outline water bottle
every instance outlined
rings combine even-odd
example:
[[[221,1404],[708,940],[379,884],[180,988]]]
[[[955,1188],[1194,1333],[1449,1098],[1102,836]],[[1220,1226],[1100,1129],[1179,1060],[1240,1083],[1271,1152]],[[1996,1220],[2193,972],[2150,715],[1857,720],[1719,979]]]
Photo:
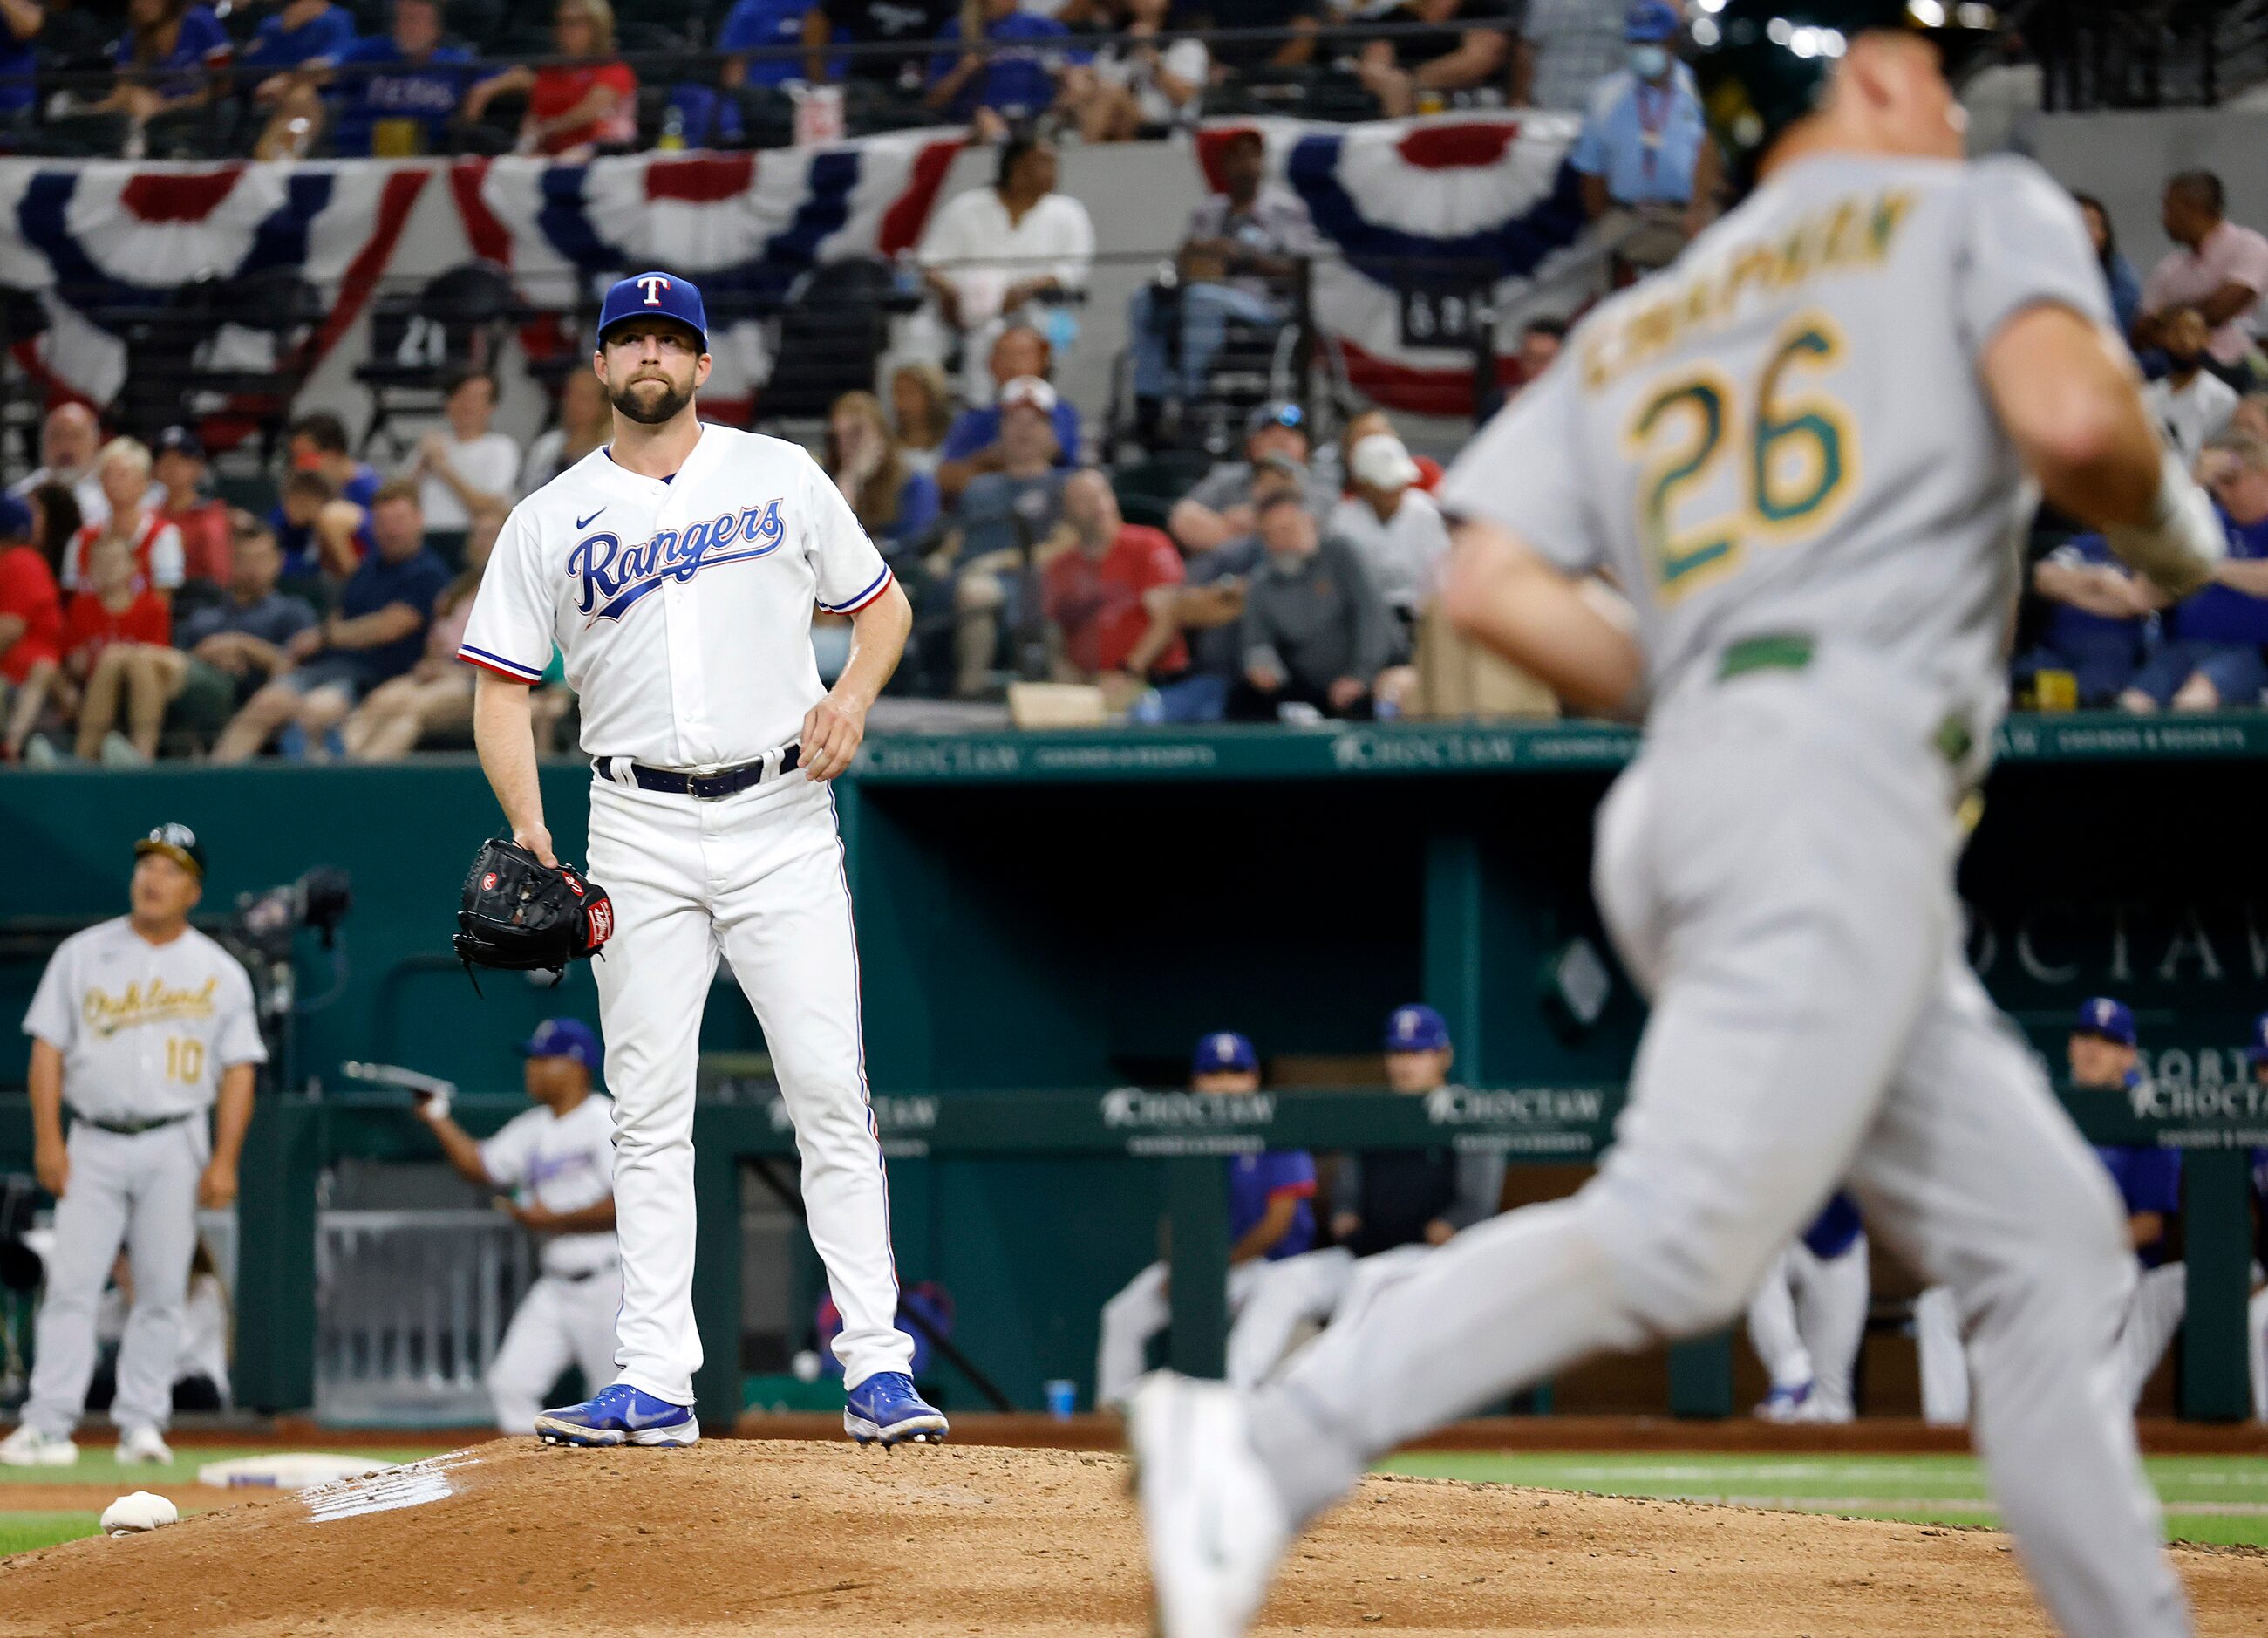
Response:
[[[687,147],[683,114],[680,105],[674,101],[667,106],[657,145],[658,149],[667,151],[683,151]]]

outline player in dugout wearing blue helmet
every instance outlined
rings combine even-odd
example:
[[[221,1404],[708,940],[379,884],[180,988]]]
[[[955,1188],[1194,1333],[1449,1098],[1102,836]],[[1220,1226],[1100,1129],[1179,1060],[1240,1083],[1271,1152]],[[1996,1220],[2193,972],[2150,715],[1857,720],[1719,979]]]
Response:
[[[1314,1157],[1303,1149],[1234,1155],[1226,1163],[1230,1210],[1229,1313],[1239,1314],[1264,1270],[1277,1261],[1306,1253],[1315,1241]],[[1146,1347],[1169,1324],[1168,1262],[1162,1258],[1142,1269],[1101,1310],[1094,1399],[1099,1407],[1123,1408],[1145,1371]],[[1248,1037],[1221,1030],[1201,1037],[1193,1055],[1189,1089],[1198,1095],[1227,1096],[1255,1093],[1262,1084],[1256,1052]]]

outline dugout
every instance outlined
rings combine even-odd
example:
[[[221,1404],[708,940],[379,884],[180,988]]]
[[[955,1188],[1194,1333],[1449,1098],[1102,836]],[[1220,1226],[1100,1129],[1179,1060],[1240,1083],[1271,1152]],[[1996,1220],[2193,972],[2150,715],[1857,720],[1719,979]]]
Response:
[[[1226,1026],[1252,1034],[1279,1084],[1359,1080],[1388,1009],[1414,997],[1440,1006],[1458,1037],[1461,1081],[1487,1088],[1609,1086],[1624,1075],[1641,1012],[1600,936],[1587,888],[1590,811],[1632,743],[1620,730],[1550,723],[878,737],[838,797],[858,910],[872,1081],[887,1097],[947,1100],[986,1093],[1098,1094],[1117,1085],[1176,1085],[1197,1034]],[[2080,997],[2108,990],[2132,1001],[2166,1105],[2147,1128],[2203,1144],[2191,1177],[2214,1193],[2205,1273],[2242,1292],[2242,1144],[2267,1125],[2240,1055],[2252,1015],[2268,1006],[2268,883],[2245,825],[2268,778],[2268,717],[2153,721],[2081,716],[2024,719],[2007,731],[1985,818],[1963,869],[1975,956],[1996,995],[2058,1065],[2062,1030]],[[215,860],[206,911],[324,863],[345,867],[357,883],[342,984],[312,937],[302,937],[299,1066],[339,1107],[336,1065],[346,1058],[394,1059],[500,1095],[517,1085],[511,1044],[550,1011],[596,1015],[587,972],[555,992],[506,979],[477,1000],[446,948],[458,881],[496,810],[469,758],[379,768],[265,767],[0,775],[0,830],[31,865],[0,889],[0,1006],[21,1009],[55,932],[118,911],[133,837],[164,818],[183,818],[206,836]],[[1151,1253],[1167,1169],[1130,1147],[905,1144],[892,1162],[894,1216],[905,1276],[944,1281],[958,1301],[961,1346],[1023,1406],[1053,1376],[1087,1382],[1099,1304]],[[2188,1351],[2205,1370],[2191,1413],[2242,1413],[2242,1368],[2234,1316],[2207,1303]],[[300,1236],[288,1213],[247,1245],[280,1302],[306,1303],[306,1253],[269,1249]],[[703,1045],[718,1055],[761,1051],[761,1031],[726,981],[711,998]],[[545,771],[548,808],[563,850],[580,852],[586,775],[566,764]],[[416,1154],[358,1116],[336,1123],[337,1143]],[[0,1032],[0,1086],[21,1086],[25,1047],[15,1029]],[[255,1404],[303,1406],[301,1378],[280,1367]],[[327,1150],[302,1134],[275,1151],[280,1167]],[[275,1177],[247,1168],[247,1206]],[[286,1110],[263,1101],[256,1135]]]

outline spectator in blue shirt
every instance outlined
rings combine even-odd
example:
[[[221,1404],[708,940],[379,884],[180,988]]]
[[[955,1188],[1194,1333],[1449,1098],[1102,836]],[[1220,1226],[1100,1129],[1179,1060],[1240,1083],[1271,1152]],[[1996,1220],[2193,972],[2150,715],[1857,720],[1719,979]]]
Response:
[[[1717,188],[1718,164],[1692,74],[1674,55],[1680,26],[1677,11],[1665,0],[1636,0],[1626,15],[1628,66],[1601,81],[1592,97],[1582,129],[1570,154],[1570,162],[1581,175],[1586,208],[1594,221],[1616,210],[1653,217],[1683,216],[1690,206],[1711,200]]]
[[[2050,607],[2036,645],[2017,658],[2013,669],[2017,682],[2031,682],[2043,671],[2068,671],[2076,679],[2078,705],[2094,709],[2112,705],[2132,682],[2144,658],[2149,616],[2155,609],[2154,601],[2140,582],[2114,557],[2102,536],[2090,533],[2058,547],[2034,566],[2032,589]]]
[[[941,52],[932,60],[928,106],[959,120],[969,120],[977,140],[993,142],[1004,139],[1012,125],[1043,115],[1057,103],[1064,75],[1088,63],[1092,54],[1072,48],[1071,30],[1058,20],[1020,10],[1016,0],[980,0],[984,39],[995,48],[990,54]],[[963,22],[957,21],[946,38],[950,41],[964,41]]]
[[[0,120],[28,114],[38,102],[35,77],[39,67],[37,41],[47,19],[40,0],[0,0]]]
[[[269,111],[270,117],[254,151],[262,160],[305,157],[326,122],[325,88],[335,66],[357,40],[351,15],[328,0],[288,0],[283,8],[262,22],[241,59],[242,66],[258,72],[250,99],[254,107]]]
[[[409,671],[419,657],[435,605],[452,577],[445,563],[426,546],[417,481],[399,477],[380,488],[370,509],[373,550],[341,589],[336,609],[284,646],[292,666],[255,693],[217,742],[211,756],[215,762],[239,762],[254,756],[279,730],[294,726],[304,737],[306,755],[318,759],[343,751],[332,737],[357,703],[379,684]]]
[[[449,129],[474,77],[471,52],[460,46],[443,44],[443,12],[438,0],[395,0],[388,34],[357,41],[342,57],[333,148],[341,155],[437,153],[447,150]]]
[[[2210,447],[2198,463],[2198,476],[2213,497],[2224,526],[2229,555],[2215,568],[2213,582],[2173,606],[2164,616],[2164,642],[2120,697],[2120,705],[2132,712],[2199,711],[2259,705],[2268,677],[2262,648],[2268,644],[2268,446],[2244,434],[2231,434]]]
[[[1316,1236],[1313,1203],[1317,1184],[1313,1156],[1306,1151],[1275,1151],[1234,1157],[1226,1163],[1230,1221],[1229,1310],[1235,1315],[1268,1265],[1309,1251]],[[1168,1264],[1161,1259],[1143,1269],[1101,1311],[1094,1399],[1098,1407],[1123,1406],[1143,1373],[1146,1347],[1169,1324]],[[1204,1096],[1249,1096],[1260,1088],[1259,1067],[1252,1043],[1241,1034],[1223,1030],[1202,1037],[1193,1056],[1191,1092]]]
[[[127,31],[115,48],[120,82],[106,98],[84,110],[89,113],[122,113],[138,123],[210,101],[219,92],[218,70],[227,67],[233,55],[232,43],[210,8],[180,0],[129,0]]]
[[[381,482],[375,470],[350,454],[344,424],[335,414],[315,410],[297,419],[288,430],[286,449],[293,476],[285,483],[284,495],[268,517],[284,555],[284,577],[299,580],[323,573],[340,578],[350,573],[368,550],[367,513]],[[303,485],[296,482],[305,475],[319,478],[322,483]]]
[[[956,501],[976,477],[1001,469],[1004,459],[999,446],[1004,408],[999,399],[1010,382],[1031,380],[1046,382],[1051,374],[1052,350],[1043,335],[1028,326],[1012,325],[999,333],[987,361],[994,385],[995,402],[962,410],[952,423],[940,446],[937,481],[946,501]],[[1077,409],[1064,395],[1050,393],[1049,414],[1057,449],[1056,466],[1075,465],[1080,449],[1081,423]]]
[[[810,55],[828,44],[828,30],[825,14],[809,0],[737,0],[718,33],[714,48],[725,55],[719,81],[728,91],[744,86],[778,87],[791,81],[825,77]],[[741,55],[766,48],[783,49],[801,45],[807,55],[755,57]]]

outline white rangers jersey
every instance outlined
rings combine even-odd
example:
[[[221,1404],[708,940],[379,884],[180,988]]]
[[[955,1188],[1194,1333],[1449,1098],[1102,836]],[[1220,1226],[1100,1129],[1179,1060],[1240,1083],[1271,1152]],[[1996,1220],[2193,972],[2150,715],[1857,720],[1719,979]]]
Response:
[[[625,757],[661,769],[703,771],[751,762],[793,740],[822,690],[809,638],[814,609],[850,614],[885,593],[892,575],[834,483],[799,445],[708,424],[680,471],[669,481],[644,477],[617,464],[603,446],[516,505],[502,530],[476,597],[459,656],[520,682],[537,682],[558,646],[568,681],[581,697],[583,750],[595,757]]]

